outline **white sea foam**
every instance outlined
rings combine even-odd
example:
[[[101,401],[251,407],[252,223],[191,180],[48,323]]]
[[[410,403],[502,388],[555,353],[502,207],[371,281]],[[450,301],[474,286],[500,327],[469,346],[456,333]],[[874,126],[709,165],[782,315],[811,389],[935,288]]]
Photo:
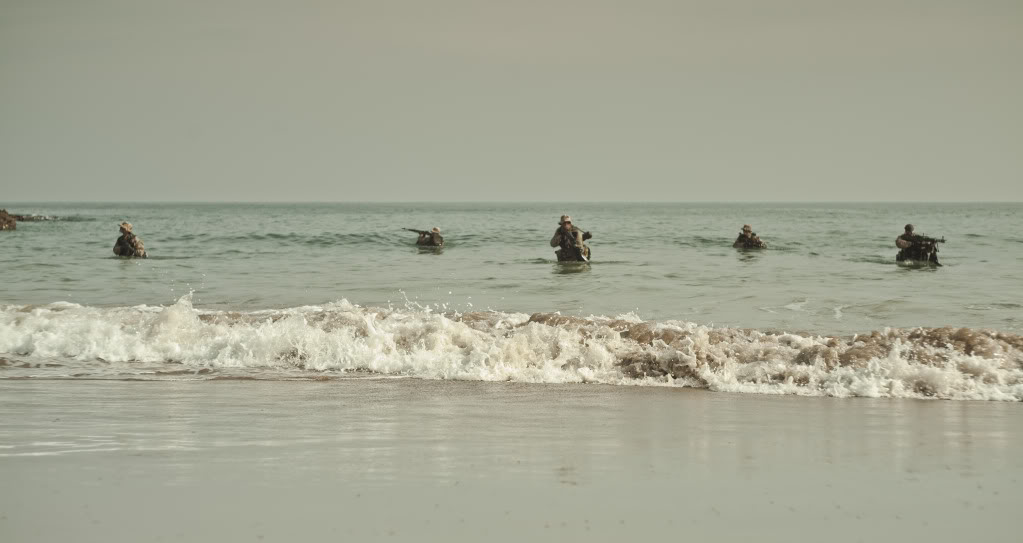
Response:
[[[803,300],[793,302],[788,304],[784,306],[784,310],[785,309],[792,311],[802,312],[806,311],[805,306],[810,300],[805,299],[801,299]]]
[[[544,383],[591,382],[617,384],[697,387],[729,392],[839,396],[899,397],[1023,401],[1023,336],[964,328],[888,329],[848,338],[712,327],[684,321],[645,322],[634,315],[580,318],[548,313],[533,314],[489,312],[438,313],[426,308],[365,308],[343,301],[325,305],[252,312],[203,311],[193,308],[189,295],[166,307],[97,308],[61,302],[38,307],[0,307],[0,377],[86,376],[91,377],[146,377],[156,374],[213,377],[321,377],[356,371],[431,379],[504,380]],[[56,362],[51,369],[40,362]]]

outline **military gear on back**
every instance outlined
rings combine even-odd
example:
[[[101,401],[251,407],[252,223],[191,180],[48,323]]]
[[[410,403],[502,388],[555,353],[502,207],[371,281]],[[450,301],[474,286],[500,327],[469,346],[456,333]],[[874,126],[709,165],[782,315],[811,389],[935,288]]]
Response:
[[[114,254],[123,257],[132,257],[147,258],[147,254],[144,247],[143,241],[128,230],[118,238],[113,249]]]

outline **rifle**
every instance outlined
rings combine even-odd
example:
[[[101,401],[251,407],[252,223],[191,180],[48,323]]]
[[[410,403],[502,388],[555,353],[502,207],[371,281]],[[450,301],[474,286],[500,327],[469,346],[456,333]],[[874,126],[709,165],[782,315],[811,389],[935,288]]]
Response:
[[[562,250],[569,250],[576,255],[578,261],[589,262],[589,257],[588,259],[585,253],[585,244],[581,244],[577,245],[574,236],[573,237],[563,234]],[[588,232],[582,232],[582,239],[585,240],[592,238],[592,235]],[[568,244],[564,242],[568,240]]]
[[[909,241],[916,244],[928,244],[945,243],[946,241],[944,237],[940,238],[936,238],[930,237],[923,235],[913,235]]]
[[[420,235],[429,235],[433,233],[429,231],[427,231],[408,228],[403,228],[403,230],[414,232]]]

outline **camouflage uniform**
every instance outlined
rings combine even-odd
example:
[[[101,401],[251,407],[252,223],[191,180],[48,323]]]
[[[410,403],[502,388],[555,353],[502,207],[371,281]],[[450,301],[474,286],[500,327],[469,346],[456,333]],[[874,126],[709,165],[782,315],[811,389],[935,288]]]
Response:
[[[419,235],[416,244],[422,246],[434,246],[438,247],[443,246],[443,238],[439,232],[424,232]]]
[[[559,227],[556,231],[550,242],[551,247],[561,247],[555,252],[559,261],[588,261],[590,258],[590,248],[584,244],[584,240],[592,238],[592,236],[589,232],[585,232],[574,225],[572,225],[570,234],[565,232],[563,228]],[[585,258],[579,258],[580,247],[581,251]]]
[[[755,234],[751,232],[751,236],[747,237],[741,232],[736,240],[733,244],[733,247],[744,248],[742,249],[763,248],[767,245]]]
[[[142,240],[130,232],[124,232],[117,240],[113,249],[114,254],[123,257],[129,257],[148,258]]]

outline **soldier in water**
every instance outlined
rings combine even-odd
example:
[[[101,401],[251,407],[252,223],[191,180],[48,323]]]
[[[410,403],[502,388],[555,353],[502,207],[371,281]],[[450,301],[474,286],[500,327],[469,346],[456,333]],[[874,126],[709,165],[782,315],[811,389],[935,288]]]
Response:
[[[593,236],[588,232],[584,231],[573,225],[571,217],[567,215],[562,215],[559,223],[559,227],[556,231],[550,242],[551,247],[561,247],[555,252],[559,261],[590,261],[590,248],[584,244],[584,240],[590,239]]]
[[[913,224],[906,224],[904,228],[904,233],[896,238],[895,243],[900,250],[896,257],[897,262],[911,261],[920,262],[930,262],[937,266],[941,266],[937,258],[938,249],[936,244],[944,242],[944,238],[937,239],[915,234]]]
[[[767,244],[758,237],[756,233],[753,232],[750,224],[745,224],[742,229],[739,235],[733,244],[733,248],[753,249],[754,248],[766,248]]]
[[[123,257],[129,257],[148,258],[142,240],[134,235],[132,224],[123,221],[120,225],[121,236],[116,241],[113,250],[115,255]]]
[[[417,246],[438,247],[443,246],[444,241],[442,236],[438,227],[434,227],[429,231],[419,230],[406,228],[405,230],[415,232],[419,235],[416,244]]]

